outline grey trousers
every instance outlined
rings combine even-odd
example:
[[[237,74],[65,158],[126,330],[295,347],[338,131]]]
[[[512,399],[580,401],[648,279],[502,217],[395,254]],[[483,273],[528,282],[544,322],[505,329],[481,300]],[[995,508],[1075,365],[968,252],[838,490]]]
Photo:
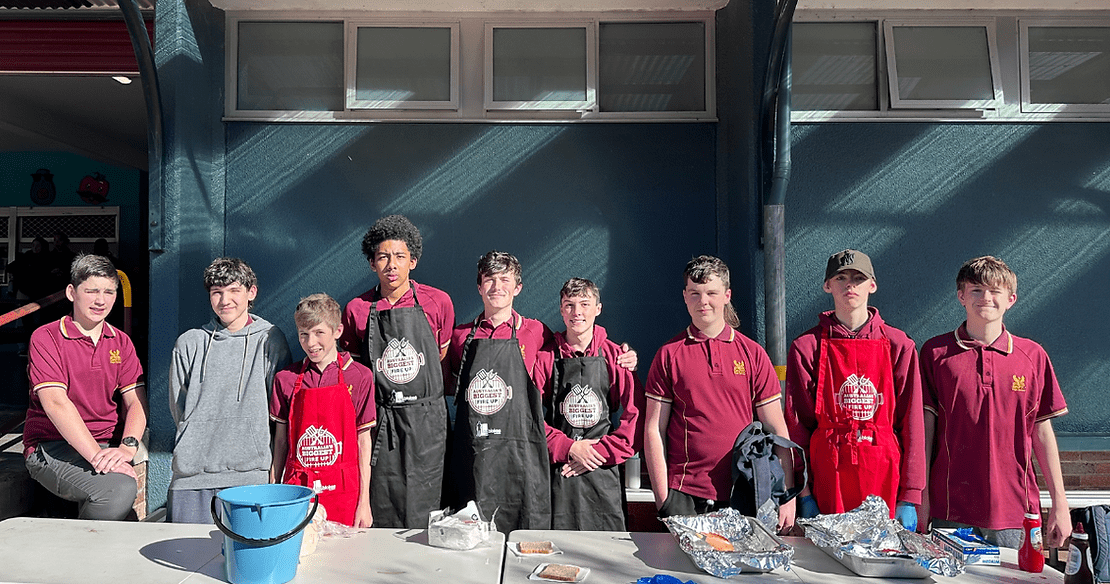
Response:
[[[38,444],[33,452],[26,460],[26,465],[32,478],[58,497],[79,503],[79,518],[98,520],[125,520],[132,514],[137,492],[136,480],[128,475],[112,472],[98,475],[88,462],[65,441],[52,441]]]

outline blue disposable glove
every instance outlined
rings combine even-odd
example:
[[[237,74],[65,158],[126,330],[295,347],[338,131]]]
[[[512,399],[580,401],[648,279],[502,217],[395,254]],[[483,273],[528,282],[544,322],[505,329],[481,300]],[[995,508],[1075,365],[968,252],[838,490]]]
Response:
[[[909,531],[915,531],[917,526],[918,518],[915,504],[903,501],[897,503],[895,518],[901,523],[903,527]]]
[[[798,509],[797,514],[799,518],[804,518],[806,519],[815,517],[820,514],[818,507],[814,498],[811,494],[798,498]]]

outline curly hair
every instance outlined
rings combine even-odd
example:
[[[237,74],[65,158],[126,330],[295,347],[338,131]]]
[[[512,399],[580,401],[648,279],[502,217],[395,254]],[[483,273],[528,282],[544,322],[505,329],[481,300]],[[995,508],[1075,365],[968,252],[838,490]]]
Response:
[[[408,248],[412,260],[419,260],[422,252],[422,237],[420,232],[412,222],[403,215],[395,214],[378,219],[365,234],[362,243],[362,252],[368,261],[372,261],[378,247],[383,241],[396,240],[404,242]]]
[[[207,290],[211,290],[211,288],[228,286],[236,282],[248,289],[257,285],[257,277],[252,268],[243,259],[227,257],[221,257],[215,259],[204,271],[204,285]]]

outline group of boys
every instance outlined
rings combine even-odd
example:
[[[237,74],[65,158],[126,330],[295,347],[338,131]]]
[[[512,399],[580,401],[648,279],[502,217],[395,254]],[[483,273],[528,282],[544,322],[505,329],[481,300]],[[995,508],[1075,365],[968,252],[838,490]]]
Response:
[[[407,219],[396,214],[377,221],[361,244],[379,285],[349,302],[344,311],[325,293],[302,298],[293,314],[305,360],[293,363],[282,331],[249,311],[258,291],[256,275],[242,259],[217,258],[203,274],[214,316],[206,326],[182,333],[172,351],[169,398],[176,431],[168,506],[171,522],[210,522],[210,501],[221,488],[269,482],[298,483],[315,489],[330,518],[357,527],[424,527],[431,510],[475,500],[500,528],[624,530],[624,508],[618,466],[642,448],[659,515],[704,513],[729,504],[734,438],[753,420],[803,446],[805,461],[776,446],[790,487],[798,467],[812,470],[798,500],[779,505],[779,529],[788,531],[797,518],[846,511],[873,493],[887,501],[893,516],[909,529],[968,524],[996,542],[1017,547],[1022,514],[1039,509],[1033,454],[1044,471],[1053,503],[1045,530],[1047,543],[1057,545],[1071,532],[1051,419],[1068,411],[1046,355],[1038,344],[1009,334],[1001,319],[1016,300],[1016,276],[1003,262],[988,256],[966,262],[957,276],[957,296],[968,318],[956,331],[931,339],[918,354],[909,336],[884,322],[867,300],[877,287],[870,257],[849,249],[829,257],[824,284],[835,305],[790,346],[784,410],[777,373],[764,349],[738,331],[727,266],[717,258],[700,255],[685,266],[683,297],[692,323],[657,351],[643,389],[635,376],[636,353],[611,341],[595,321],[602,309],[599,288],[587,279],[571,278],[559,293],[565,332],[556,333],[512,309],[523,287],[521,264],[507,252],[488,252],[478,263],[477,284],[484,312],[458,327],[449,295],[408,278],[423,252],[420,232]],[[114,302],[118,279],[108,259],[84,254],[74,261],[67,293],[74,313],[35,331],[30,350],[31,398],[24,435],[26,461],[33,477],[63,498],[78,501],[82,518],[121,519],[129,514],[136,490],[130,463],[147,423],[143,373],[128,337],[104,321]],[[454,395],[457,412],[452,426],[444,395]]]

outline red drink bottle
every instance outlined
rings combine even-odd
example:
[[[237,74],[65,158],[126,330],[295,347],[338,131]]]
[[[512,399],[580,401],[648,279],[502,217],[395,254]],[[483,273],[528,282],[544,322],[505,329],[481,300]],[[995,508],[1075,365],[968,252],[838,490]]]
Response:
[[[1024,517],[1023,526],[1023,542],[1021,547],[1018,551],[1018,561],[1020,569],[1027,572],[1038,573],[1042,572],[1045,560],[1042,552],[1041,533],[1041,522],[1039,514],[1026,513]]]

